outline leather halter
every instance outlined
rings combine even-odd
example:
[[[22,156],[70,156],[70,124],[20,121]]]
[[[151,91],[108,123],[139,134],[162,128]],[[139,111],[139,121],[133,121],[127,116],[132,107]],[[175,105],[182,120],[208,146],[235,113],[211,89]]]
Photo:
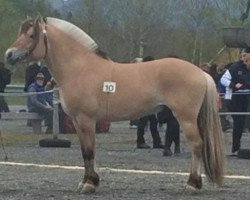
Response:
[[[45,25],[42,30],[42,32],[44,36],[45,51],[44,57],[42,58],[45,58],[47,54],[48,50],[48,41],[46,27]],[[35,49],[36,48],[39,41],[39,37],[34,44],[33,46],[32,44],[32,48],[29,49],[26,55],[27,56],[29,56]]]

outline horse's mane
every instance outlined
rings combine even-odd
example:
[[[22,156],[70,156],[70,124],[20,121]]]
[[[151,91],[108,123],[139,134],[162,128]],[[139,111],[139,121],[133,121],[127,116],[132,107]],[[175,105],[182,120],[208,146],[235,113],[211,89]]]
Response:
[[[51,24],[59,29],[73,38],[84,46],[90,50],[94,51],[99,48],[98,47],[98,46],[92,38],[82,30],[76,26],[66,21],[60,19],[48,17],[46,19],[49,24]]]

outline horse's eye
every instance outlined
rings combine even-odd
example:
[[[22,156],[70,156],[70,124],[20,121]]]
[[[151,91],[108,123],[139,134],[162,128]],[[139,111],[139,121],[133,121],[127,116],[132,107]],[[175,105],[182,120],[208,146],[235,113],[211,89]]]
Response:
[[[31,34],[30,37],[32,39],[34,39],[34,34]]]

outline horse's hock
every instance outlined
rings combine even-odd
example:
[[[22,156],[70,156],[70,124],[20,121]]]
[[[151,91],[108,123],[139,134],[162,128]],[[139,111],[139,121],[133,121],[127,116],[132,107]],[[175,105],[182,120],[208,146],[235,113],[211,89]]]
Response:
[[[226,46],[233,48],[245,48],[250,47],[250,28],[234,27],[227,27],[222,29],[223,37],[223,41]]]

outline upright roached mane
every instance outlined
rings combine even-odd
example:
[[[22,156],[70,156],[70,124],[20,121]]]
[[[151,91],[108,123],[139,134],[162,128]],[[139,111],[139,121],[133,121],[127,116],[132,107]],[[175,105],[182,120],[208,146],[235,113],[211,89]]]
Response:
[[[219,185],[223,183],[224,169],[224,156],[223,135],[217,110],[217,92],[213,79],[196,66],[186,61],[174,58],[162,59],[150,62],[127,64],[116,63],[109,59],[103,59],[98,55],[99,49],[95,42],[83,31],[68,22],[53,18],[42,20],[39,16],[36,20],[27,20],[21,27],[22,32],[18,35],[17,39],[5,53],[6,59],[9,63],[14,64],[21,61],[34,61],[44,58],[49,69],[59,86],[63,106],[72,118],[80,140],[82,154],[85,166],[85,175],[78,188],[81,192],[94,192],[99,184],[99,176],[94,170],[95,148],[95,127],[96,121],[107,117],[112,121],[134,119],[147,114],[156,112],[164,103],[171,109],[182,127],[191,151],[191,164],[190,175],[185,189],[190,192],[202,188],[201,170],[202,160],[205,167],[205,172],[209,180]],[[116,91],[112,93],[103,93],[103,83],[109,81],[116,82]],[[32,37],[34,33],[38,33],[35,38]]]
[[[80,43],[85,47],[93,51],[97,49],[98,47],[98,46],[92,38],[81,29],[74,25],[66,21],[60,19],[48,17],[46,18],[49,24],[53,25],[68,35],[73,38]]]

